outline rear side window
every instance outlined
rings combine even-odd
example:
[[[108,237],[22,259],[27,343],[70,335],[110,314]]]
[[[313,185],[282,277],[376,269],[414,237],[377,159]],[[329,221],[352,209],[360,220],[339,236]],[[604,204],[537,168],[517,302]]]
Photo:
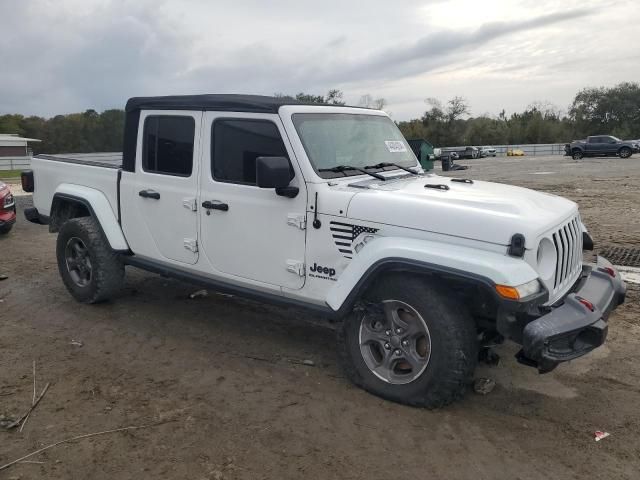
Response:
[[[191,175],[193,167],[193,158],[195,123],[193,117],[183,116],[150,116],[145,119],[143,138],[143,156],[142,163],[143,169],[147,172],[186,177]]]
[[[212,128],[212,149],[211,153],[213,178],[217,181],[252,185],[256,185],[256,158],[263,156],[275,156],[288,158],[285,146],[277,127],[273,122],[266,120],[240,119],[220,119],[214,121]]]

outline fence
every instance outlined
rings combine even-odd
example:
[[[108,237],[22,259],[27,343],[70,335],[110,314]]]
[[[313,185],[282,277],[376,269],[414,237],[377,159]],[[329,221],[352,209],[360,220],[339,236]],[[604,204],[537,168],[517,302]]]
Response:
[[[27,157],[0,157],[0,171],[5,170],[19,170],[26,169],[30,168],[31,164],[31,156]]]
[[[495,146],[497,154],[505,156],[508,150],[518,149],[523,151],[527,156],[546,155],[564,155],[565,151],[564,150],[565,144],[528,144],[524,145],[505,145]]]
[[[517,144],[515,145],[496,145],[492,147],[496,149],[497,155],[506,155],[508,150],[522,150],[527,156],[558,155],[564,155],[564,148],[565,144]],[[443,152],[455,151],[462,155],[467,146],[461,146],[459,147],[446,147],[442,148]]]

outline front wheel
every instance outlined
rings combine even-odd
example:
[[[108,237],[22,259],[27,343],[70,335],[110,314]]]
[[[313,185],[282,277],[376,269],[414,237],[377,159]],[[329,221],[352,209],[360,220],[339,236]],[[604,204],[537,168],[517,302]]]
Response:
[[[420,278],[403,275],[396,275],[384,278],[366,299],[363,308],[354,312],[344,320],[338,336],[342,363],[349,378],[357,385],[374,394],[393,401],[414,406],[433,408],[444,406],[463,396],[467,386],[471,381],[477,360],[478,346],[475,323],[466,310],[458,305],[450,295],[438,285]]]
[[[632,151],[631,149],[627,147],[624,147],[619,150],[619,157],[625,159],[631,157],[632,153]]]
[[[124,275],[124,266],[119,255],[112,250],[96,221],[91,217],[82,217],[69,220],[62,225],[58,235],[56,252],[59,271],[66,288],[77,301],[90,304],[100,302],[111,298],[121,287]]]
[[[1,227],[0,228],[0,235],[5,235],[9,233],[12,229],[13,227],[12,223],[11,225],[5,225]]]
[[[572,157],[574,160],[578,160],[583,158],[583,152],[580,150],[577,149],[572,152]]]

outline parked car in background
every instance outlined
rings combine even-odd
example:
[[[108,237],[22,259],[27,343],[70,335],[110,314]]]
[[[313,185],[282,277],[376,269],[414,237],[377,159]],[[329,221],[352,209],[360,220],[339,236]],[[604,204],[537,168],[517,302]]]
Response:
[[[526,155],[524,151],[521,149],[510,149],[508,150],[507,151],[507,156],[524,156]]]
[[[456,153],[459,159],[471,159],[480,158],[480,152],[477,147],[469,146],[461,146],[459,147],[446,147],[441,149],[442,156],[451,156],[452,153]]]
[[[7,185],[0,181],[0,234],[6,234],[10,232],[16,220],[16,214],[15,199]]]
[[[495,147],[489,146],[484,146],[480,147],[477,147],[480,149],[480,153],[481,157],[496,157],[497,152],[496,151]]]
[[[608,156],[618,156],[621,158],[629,158],[634,152],[634,141],[623,141],[616,137],[608,135],[596,135],[590,136],[583,140],[575,140],[569,144],[565,144],[565,155],[577,160],[585,157]]]
[[[473,159],[480,158],[480,151],[478,147],[468,146],[470,147],[466,147],[463,154],[463,158],[469,159]]]
[[[636,140],[634,140],[632,141],[632,145],[633,153],[640,153],[640,139]]]

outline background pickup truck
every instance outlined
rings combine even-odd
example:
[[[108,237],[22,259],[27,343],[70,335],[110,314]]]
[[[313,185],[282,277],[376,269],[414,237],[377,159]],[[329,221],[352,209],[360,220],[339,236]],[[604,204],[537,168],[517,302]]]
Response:
[[[565,144],[565,156],[571,156],[576,160],[585,157],[608,156],[618,156],[621,158],[628,158],[633,154],[635,146],[633,142],[622,141],[616,137],[607,135],[588,136],[585,140],[575,140],[569,144]]]
[[[127,102],[123,154],[39,155],[22,177],[24,191],[33,191],[34,207],[24,211],[27,218],[58,233],[56,253],[61,278],[71,295],[82,303],[95,303],[117,297],[128,265],[242,296],[311,310],[338,321],[338,349],[346,374],[356,384],[387,399],[416,406],[439,407],[460,398],[470,384],[481,351],[508,338],[522,346],[517,359],[546,373],[561,363],[586,354],[606,341],[608,314],[624,300],[626,287],[610,263],[600,257],[595,264],[584,264],[582,251],[593,246],[574,201],[512,186],[459,178],[442,177],[424,171],[394,122],[382,111],[348,107],[307,105],[284,98],[226,95],[133,98]]]

